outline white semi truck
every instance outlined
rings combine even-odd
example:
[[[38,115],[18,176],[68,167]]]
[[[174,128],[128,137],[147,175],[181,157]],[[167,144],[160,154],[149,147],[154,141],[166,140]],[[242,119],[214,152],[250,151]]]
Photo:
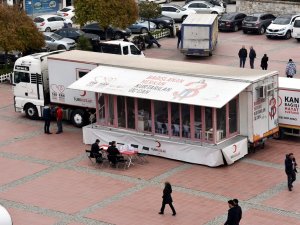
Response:
[[[279,96],[278,103],[279,115],[279,119],[280,137],[283,137],[285,135],[289,135],[296,136],[300,137],[300,100],[300,79],[279,77]]]
[[[44,106],[50,104],[54,107],[56,105],[61,105],[63,109],[63,116],[65,120],[70,120],[74,126],[81,127],[85,125],[89,122],[90,115],[95,112],[95,95],[87,92],[67,89],[68,86],[98,66],[98,65],[81,62],[73,62],[72,59],[65,61],[51,59],[51,55],[60,54],[60,50],[55,52],[38,53],[20,58],[15,62],[13,78],[13,83],[15,110],[17,112],[25,112],[26,116],[31,119],[37,119],[41,117]]]

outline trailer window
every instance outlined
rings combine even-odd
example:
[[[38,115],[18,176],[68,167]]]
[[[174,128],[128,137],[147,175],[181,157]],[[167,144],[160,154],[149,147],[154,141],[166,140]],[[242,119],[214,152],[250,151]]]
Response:
[[[151,100],[143,99],[138,99],[138,129],[142,131],[151,132],[152,130],[152,123],[151,106]]]
[[[28,83],[30,83],[30,77],[29,73],[15,71],[14,74],[14,81],[15,85],[17,83],[23,82]]]

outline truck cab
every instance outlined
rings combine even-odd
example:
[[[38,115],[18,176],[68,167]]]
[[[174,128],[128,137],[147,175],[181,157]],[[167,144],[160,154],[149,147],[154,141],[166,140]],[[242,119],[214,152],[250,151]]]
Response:
[[[139,57],[145,57],[143,52],[136,47],[133,43],[125,41],[120,41],[114,40],[116,41],[109,41],[101,43],[100,44],[100,52],[105,53],[113,54],[124,55]]]

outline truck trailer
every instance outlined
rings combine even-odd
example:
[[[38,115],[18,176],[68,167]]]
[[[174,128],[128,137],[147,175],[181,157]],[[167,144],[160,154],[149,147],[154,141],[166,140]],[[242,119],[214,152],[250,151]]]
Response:
[[[211,56],[213,51],[216,46],[218,38],[218,23],[217,14],[191,14],[186,18],[182,24],[181,29],[181,52],[188,56]]]

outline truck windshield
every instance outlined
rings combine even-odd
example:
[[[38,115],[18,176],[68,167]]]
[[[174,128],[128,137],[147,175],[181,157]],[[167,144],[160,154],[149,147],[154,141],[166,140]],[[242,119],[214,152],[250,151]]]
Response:
[[[29,73],[16,71],[14,73],[14,83],[16,84],[21,82],[30,83],[30,77]]]

